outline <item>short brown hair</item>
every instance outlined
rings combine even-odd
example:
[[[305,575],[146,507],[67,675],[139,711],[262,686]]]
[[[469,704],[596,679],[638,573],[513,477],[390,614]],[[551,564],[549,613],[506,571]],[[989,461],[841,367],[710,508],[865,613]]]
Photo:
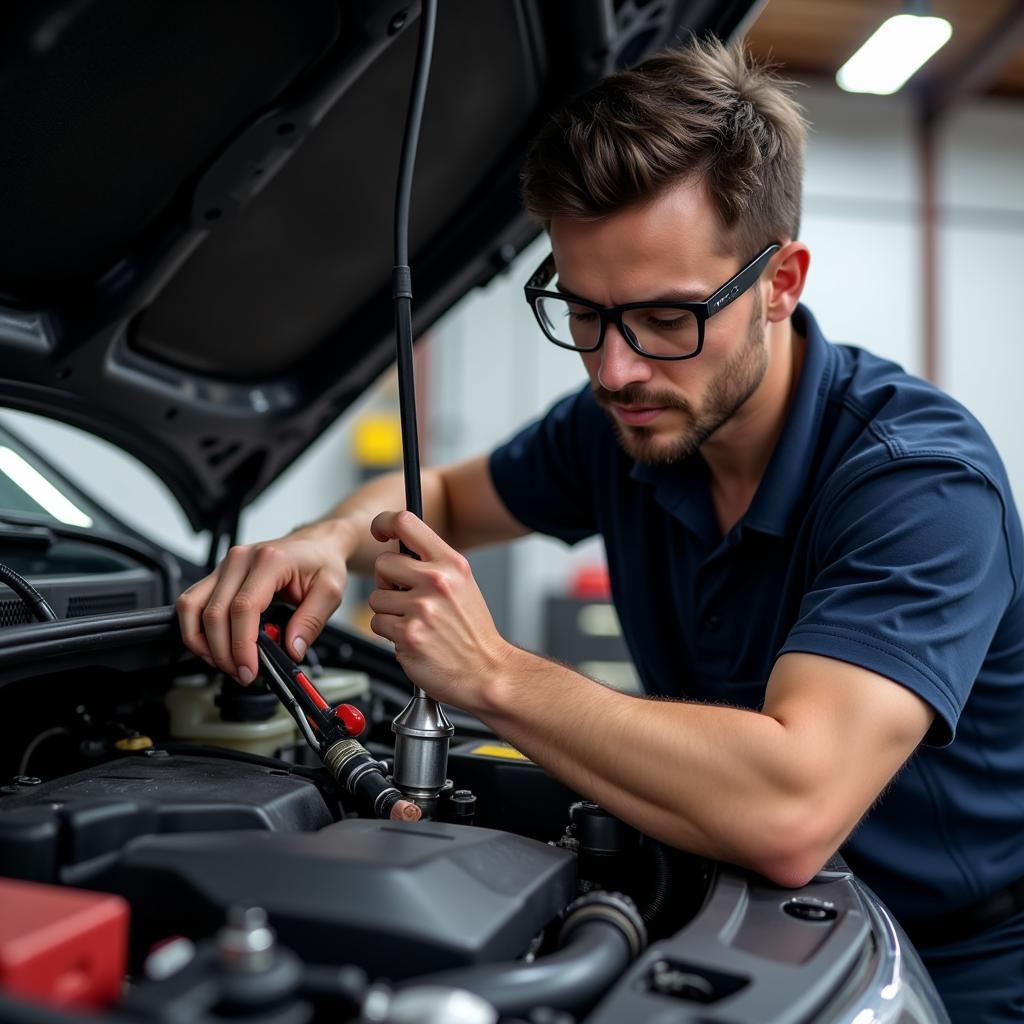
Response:
[[[678,182],[701,178],[729,236],[727,248],[746,258],[775,241],[799,236],[806,121],[791,94],[793,84],[777,77],[769,68],[756,62],[742,46],[695,38],[683,47],[655,55],[633,69],[615,73],[566,105],[538,133],[525,162],[521,179],[525,207],[547,225],[555,215],[591,220],[656,196]]]

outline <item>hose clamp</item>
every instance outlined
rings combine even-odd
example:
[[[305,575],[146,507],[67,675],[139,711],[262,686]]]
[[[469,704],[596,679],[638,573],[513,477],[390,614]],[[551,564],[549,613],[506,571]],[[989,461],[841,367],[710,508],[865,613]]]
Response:
[[[362,753],[367,753],[364,747],[355,739],[344,739],[334,743],[322,754],[322,759],[335,778],[340,782],[342,771],[346,763]]]
[[[641,915],[634,902],[626,894],[604,891],[594,891],[575,900],[569,907],[559,934],[559,947],[564,946],[573,933],[584,923],[598,920],[616,926],[626,939],[633,959],[640,955],[647,946],[647,930]]]

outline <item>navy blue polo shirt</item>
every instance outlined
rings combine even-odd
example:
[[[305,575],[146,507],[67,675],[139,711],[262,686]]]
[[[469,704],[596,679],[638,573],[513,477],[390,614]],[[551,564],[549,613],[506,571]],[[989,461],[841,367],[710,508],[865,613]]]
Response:
[[[804,306],[792,318],[808,346],[781,437],[746,515],[722,538],[713,510],[707,465],[699,454],[669,466],[638,464],[623,451],[588,386],[564,399],[491,455],[490,468],[498,494],[523,525],[573,544],[596,533],[604,538],[614,600],[628,646],[647,693],[759,709],[774,661],[785,652],[809,652],[858,665],[898,682],[923,698],[937,712],[929,735],[842,848],[849,865],[907,922],[971,904],[1024,875],[1024,555],[1020,521],[1001,460],[980,424],[951,396],[860,348],[830,344]]]

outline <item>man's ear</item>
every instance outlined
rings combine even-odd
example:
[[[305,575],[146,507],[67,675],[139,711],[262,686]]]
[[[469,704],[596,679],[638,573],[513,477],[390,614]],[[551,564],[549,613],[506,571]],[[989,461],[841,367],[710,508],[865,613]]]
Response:
[[[810,253],[808,247],[800,241],[789,241],[771,259],[767,272],[762,279],[762,285],[766,290],[764,297],[764,307],[768,322],[781,322],[793,313],[803,291],[810,262]]]

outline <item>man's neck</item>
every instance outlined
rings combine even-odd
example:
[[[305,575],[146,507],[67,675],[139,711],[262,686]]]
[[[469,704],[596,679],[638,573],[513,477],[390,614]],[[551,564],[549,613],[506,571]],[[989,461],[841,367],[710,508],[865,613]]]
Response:
[[[712,495],[723,536],[745,512],[758,488],[784,426],[803,363],[806,341],[792,326],[792,319],[768,325],[769,364],[763,381],[732,420],[717,431],[701,448],[701,453],[710,470]]]

